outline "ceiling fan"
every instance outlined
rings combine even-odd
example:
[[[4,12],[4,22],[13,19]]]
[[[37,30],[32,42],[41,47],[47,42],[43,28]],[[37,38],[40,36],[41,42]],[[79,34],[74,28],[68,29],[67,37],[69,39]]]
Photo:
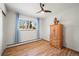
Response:
[[[41,10],[36,13],[50,13],[53,12],[49,10],[45,10],[44,7],[45,5],[42,3],[40,3],[40,6]]]

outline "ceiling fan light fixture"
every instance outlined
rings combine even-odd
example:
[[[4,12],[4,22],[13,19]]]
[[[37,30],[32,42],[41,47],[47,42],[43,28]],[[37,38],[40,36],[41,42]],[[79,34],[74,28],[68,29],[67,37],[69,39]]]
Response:
[[[41,11],[42,14],[44,14],[44,11]]]

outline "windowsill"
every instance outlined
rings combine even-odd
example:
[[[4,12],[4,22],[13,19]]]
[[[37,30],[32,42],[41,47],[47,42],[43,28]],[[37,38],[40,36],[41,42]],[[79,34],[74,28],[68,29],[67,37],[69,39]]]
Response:
[[[35,31],[37,29],[18,29],[21,31]]]

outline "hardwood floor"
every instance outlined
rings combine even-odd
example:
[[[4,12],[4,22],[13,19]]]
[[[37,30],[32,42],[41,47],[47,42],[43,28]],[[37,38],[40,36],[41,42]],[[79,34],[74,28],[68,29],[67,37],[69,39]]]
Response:
[[[9,48],[8,48],[4,51],[3,56],[79,56],[79,53],[77,52],[67,48],[59,49],[51,47],[49,42],[45,40],[41,40],[33,42],[30,43],[17,46]]]

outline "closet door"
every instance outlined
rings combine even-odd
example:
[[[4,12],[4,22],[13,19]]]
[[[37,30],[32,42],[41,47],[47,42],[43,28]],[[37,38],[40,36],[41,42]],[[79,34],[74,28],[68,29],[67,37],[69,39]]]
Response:
[[[58,42],[59,44],[58,39],[58,26],[56,24],[54,28],[54,34],[53,32],[54,40],[53,38],[54,43],[54,47],[58,48]]]
[[[55,42],[54,41],[54,35],[55,27],[56,26],[52,25],[50,27],[50,44],[54,47]]]
[[[58,43],[58,48],[62,48],[62,44],[63,40],[62,42],[63,38],[63,25],[62,24],[58,24],[57,27],[57,31]]]

